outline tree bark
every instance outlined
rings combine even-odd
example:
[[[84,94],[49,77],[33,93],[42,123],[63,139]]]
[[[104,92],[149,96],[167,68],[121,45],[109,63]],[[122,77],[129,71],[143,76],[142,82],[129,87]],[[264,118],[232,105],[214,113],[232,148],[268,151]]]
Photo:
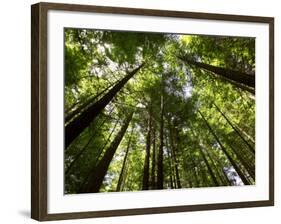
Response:
[[[220,79],[225,82],[228,83],[230,83],[236,87],[240,90],[246,91],[250,93],[253,98],[255,95],[255,89],[251,87],[245,85],[234,81],[229,79],[222,76],[220,76]]]
[[[181,188],[180,176],[179,175],[178,163],[175,147],[174,139],[174,135],[171,124],[170,123],[170,119],[169,122],[170,139],[171,147],[171,154],[174,161],[175,167],[176,180],[177,184],[177,188]]]
[[[222,150],[230,162],[231,164],[234,168],[245,185],[250,185],[250,183],[241,170],[237,165],[228,152],[221,142],[216,134],[208,122],[200,111],[199,109],[198,111],[204,121],[206,125],[217,142],[220,146]]]
[[[92,140],[93,140],[96,135],[97,132],[94,132],[93,134],[85,145],[75,157],[73,161],[72,161],[68,167],[65,172],[65,175],[69,175],[68,174],[72,167],[75,163],[85,152],[88,148],[88,146]],[[104,145],[101,149],[102,150],[106,145],[110,139],[111,136],[115,130],[116,127],[119,122],[119,120],[115,123],[114,127]],[[105,123],[106,119],[107,118],[105,118],[98,127],[97,130]],[[99,156],[99,153],[98,154]]]
[[[216,170],[217,175],[220,177],[221,181],[222,184],[225,185],[231,185],[231,181],[230,181],[225,173],[222,169],[219,169],[222,168],[223,168],[223,167],[219,160],[218,159],[219,164],[219,168],[218,167],[209,151],[207,150],[205,150],[206,153],[211,162],[211,163]]]
[[[155,176],[156,168],[156,136],[155,125],[153,128],[153,132],[152,149],[152,159],[151,176],[151,183],[152,189],[155,189],[156,187],[156,174]]]
[[[248,140],[253,144],[251,145],[255,145],[255,141],[254,138],[247,133],[241,128],[236,124],[235,127],[242,133],[244,133],[242,134],[248,138]]]
[[[204,161],[211,176],[213,182],[215,186],[220,186],[219,182],[218,182],[216,177],[206,157],[203,151],[203,150],[199,144],[199,151]]]
[[[219,67],[203,63],[194,61],[187,58],[181,57],[179,57],[181,60],[185,62],[196,66],[203,69],[211,72],[219,76],[238,83],[245,85],[251,88],[255,88],[255,76],[250,74],[245,73],[238,71],[231,70],[226,68]]]
[[[85,184],[81,188],[79,192],[80,193],[92,193],[99,192],[99,190],[103,182],[104,178],[106,174],[111,161],[112,161],[114,155],[128,127],[133,115],[132,111],[129,116],[126,118],[122,127],[109,147],[106,151],[103,157],[99,162],[97,166],[93,168],[89,177]]]
[[[163,93],[161,96],[161,105],[160,122],[160,142],[158,155],[157,166],[157,189],[163,189],[163,154],[164,138],[163,134],[164,135],[163,131],[164,127],[164,104]]]
[[[213,103],[216,108],[225,119],[232,128],[236,133],[243,141],[248,147],[252,153],[255,153],[255,150],[246,140],[237,129],[228,118],[219,108],[215,103]]]
[[[65,148],[67,148],[75,138],[79,136],[82,132],[100,113],[106,106],[116,95],[131,78],[140,70],[143,65],[143,64],[137,68],[130,72],[119,82],[107,93],[99,100],[92,105],[84,111],[78,116],[74,119],[68,124],[66,125],[65,130]]]
[[[199,175],[198,170],[198,165],[197,167],[196,163],[192,157],[191,156],[191,160],[194,172],[192,172],[193,174],[194,179],[195,183],[194,187],[195,186],[196,187],[200,187],[200,180],[198,178]]]
[[[177,187],[174,185],[173,174],[173,169],[172,158],[171,153],[169,148],[167,147],[168,160],[169,166],[169,172],[170,170],[169,174],[170,188],[173,189]],[[167,137],[166,140],[166,145],[168,145],[167,142]]]
[[[151,132],[152,120],[151,109],[152,111],[151,104],[149,110],[149,114],[148,129],[146,139],[146,150],[144,165],[143,171],[143,175],[142,190],[148,190],[149,188],[149,168],[150,156],[151,138]]]
[[[203,167],[201,163],[199,165],[201,178],[202,180],[202,187],[205,187],[210,186],[210,185],[212,182],[212,180],[210,184],[210,182],[209,179],[207,177],[207,171],[205,166]]]
[[[116,189],[116,190],[118,193],[121,189],[121,185],[123,184],[124,176],[125,169],[127,161],[127,159],[131,145],[131,140],[133,132],[133,129],[132,129],[128,142],[126,150],[124,159],[122,165],[121,171],[119,177]]]
[[[251,167],[250,165],[240,153],[237,149],[233,147],[234,146],[230,143],[231,142],[227,140],[227,143],[237,157],[241,163],[247,171],[252,178],[255,179],[255,167]]]
[[[114,85],[112,84],[111,84],[102,91],[93,97],[91,97],[88,99],[77,108],[76,109],[69,112],[65,117],[65,123],[68,123],[73,118],[84,110],[90,105],[94,102],[95,98],[96,99],[104,93],[110,88]],[[72,108],[76,106],[74,105],[73,105]]]
[[[203,158],[204,162],[205,163],[210,174],[213,182],[216,185],[214,186],[218,186],[220,185],[212,169],[210,164],[209,163],[208,159],[207,159],[204,151],[203,150],[203,145],[201,145],[201,142],[199,142],[198,143],[199,140],[200,141],[198,137],[195,133],[194,130],[193,126],[191,124],[191,130],[192,134],[195,139],[198,139],[198,141],[197,140],[198,144],[199,152],[200,153],[202,158]],[[212,161],[210,157],[211,163]]]

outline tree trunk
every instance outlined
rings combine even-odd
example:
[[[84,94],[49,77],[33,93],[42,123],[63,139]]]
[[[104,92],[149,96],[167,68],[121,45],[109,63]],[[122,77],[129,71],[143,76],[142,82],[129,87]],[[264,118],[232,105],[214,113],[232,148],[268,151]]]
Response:
[[[124,191],[123,190],[125,186],[127,187],[126,181],[128,177],[129,164],[128,163],[130,160],[129,161],[127,157],[127,163],[126,161],[125,169],[123,175],[122,181],[120,189],[120,191]]]
[[[255,153],[255,150],[246,140],[237,129],[228,118],[219,108],[215,103],[213,103],[216,108],[225,119],[232,128],[236,133],[243,141],[248,147],[252,153]]]
[[[169,126],[170,136],[171,150],[171,154],[174,161],[175,166],[176,180],[177,184],[177,188],[181,188],[180,176],[179,175],[178,163],[175,147],[174,139],[174,135],[171,124],[170,123],[170,119],[169,121]]]
[[[82,132],[100,113],[106,106],[116,95],[131,78],[140,70],[143,65],[143,64],[137,68],[130,72],[119,82],[107,93],[99,100],[92,105],[84,111],[78,116],[74,119],[68,124],[66,125],[65,130],[65,148],[67,148],[74,139],[79,136]]]
[[[226,140],[228,141],[226,141],[229,146],[237,157],[241,163],[247,171],[252,178],[255,179],[255,167],[251,167],[250,165],[240,153],[237,149],[233,147],[233,145],[229,142],[231,141]]]
[[[221,172],[224,170],[220,169],[220,168],[224,168],[223,167],[219,160],[216,160],[219,162],[219,169],[218,167],[214,160],[212,156],[212,154],[209,154],[211,153],[207,151],[209,150],[205,150],[206,153],[211,162],[211,163],[216,170],[217,175],[220,177],[221,181],[222,184],[225,185],[231,185],[231,181],[230,181],[225,173],[226,172]]]
[[[161,96],[161,105],[160,122],[160,142],[158,155],[157,166],[157,189],[163,189],[163,154],[164,138],[163,134],[164,130],[164,104],[163,93]]]
[[[71,170],[72,167],[75,163],[84,153],[88,148],[88,146],[90,143],[94,138],[96,133],[94,133],[89,140],[85,145],[81,151],[76,155],[74,160],[71,163],[66,170],[65,175],[68,175],[70,170]],[[111,136],[115,130],[116,127],[119,122],[120,121],[117,121],[114,126],[114,127],[106,141],[104,145],[103,146],[99,151],[102,151],[107,144],[110,139]],[[98,151],[97,160],[98,158],[100,153]]]
[[[227,79],[237,83],[245,85],[251,88],[255,88],[255,76],[250,74],[245,73],[238,71],[236,71],[225,68],[215,66],[199,62],[182,57],[180,57],[181,60],[185,62],[196,66],[200,68],[204,69],[213,73],[219,76]]]
[[[152,160],[151,177],[151,183],[152,189],[155,189],[156,187],[156,177],[155,173],[156,169],[156,134],[155,127],[154,125],[153,132],[152,149]]]
[[[222,150],[238,174],[245,185],[250,185],[250,183],[241,170],[237,165],[221,142],[216,134],[209,124],[208,122],[200,111],[199,109],[198,111],[204,121],[206,125],[217,142],[220,146]]]
[[[128,142],[126,150],[125,155],[122,166],[118,181],[117,188],[116,186],[116,190],[118,193],[121,189],[121,185],[123,184],[124,176],[125,169],[127,161],[127,159],[131,145],[131,140],[133,132],[133,129],[132,129]]]
[[[191,156],[191,160],[194,172],[192,172],[194,177],[195,185],[193,186],[198,187],[200,187],[200,182],[198,178],[199,174],[198,171],[198,167],[195,162],[193,158]]]
[[[151,132],[152,120],[151,113],[152,108],[150,104],[149,113],[149,115],[148,128],[146,140],[146,150],[144,165],[143,171],[143,175],[142,190],[148,190],[149,188],[149,169],[150,155],[151,137]]]
[[[239,90],[238,92],[241,98],[243,103],[242,104],[244,108],[244,110],[249,111],[247,110],[253,111],[253,107],[252,109],[253,104],[249,103],[250,102],[246,99],[245,98],[243,95],[244,94],[243,91]]]
[[[255,145],[255,141],[254,138],[247,133],[241,128],[236,124],[235,127],[242,133],[244,133],[242,134],[248,138],[248,140],[253,144],[251,145]]]
[[[218,77],[224,82],[226,83],[230,83],[236,87],[239,89],[237,90],[241,90],[249,92],[252,95],[250,96],[254,98],[255,94],[255,89],[240,83],[234,81],[229,79],[222,76]]]
[[[202,187],[206,187],[210,186],[211,183],[210,182],[207,176],[207,171],[205,165],[203,168],[201,162],[199,165],[201,166],[199,166],[200,170],[200,174],[202,181]]]
[[[104,125],[107,120],[106,116],[108,115],[102,114],[101,113],[100,119],[97,120],[97,122],[90,124],[92,125],[87,127],[89,128],[93,127],[93,131],[91,132],[94,132],[94,136],[97,132],[95,131],[98,130]],[[65,149],[65,153],[69,153],[67,152],[72,148],[70,147],[66,148]],[[114,109],[113,107],[109,112],[109,117],[111,114]],[[99,120],[101,120],[101,115],[102,117],[104,116],[106,117],[102,119],[102,123],[101,121],[99,125]]]
[[[195,139],[198,139],[198,143],[199,153],[200,153],[202,158],[203,158],[204,162],[205,163],[210,174],[213,182],[215,186],[219,186],[220,185],[213,171],[213,169],[212,169],[210,164],[209,163],[208,159],[207,159],[204,151],[203,150],[203,145],[201,145],[201,143],[198,137],[195,133],[192,124],[191,126],[191,130],[192,134]],[[211,162],[213,161],[210,158]]]
[[[215,186],[220,186],[219,182],[218,182],[214,173],[209,163],[209,162],[206,157],[203,151],[203,150],[199,144],[199,151],[204,161],[211,176],[213,182]]]
[[[94,102],[95,98],[96,99],[104,93],[111,87],[114,85],[112,84],[111,84],[102,91],[93,97],[89,97],[89,99],[88,99],[77,108],[75,110],[71,110],[65,117],[65,123],[68,123],[73,118],[88,107],[90,105]],[[72,108],[76,106],[74,105],[73,105]]]
[[[169,174],[170,188],[173,189],[177,187],[174,186],[173,175],[173,171],[172,158],[170,150],[167,148],[168,160],[169,166],[169,170],[170,170]]]
[[[106,151],[103,157],[99,162],[97,166],[93,168],[89,177],[88,178],[87,182],[81,188],[79,192],[80,193],[92,193],[99,192],[99,190],[103,182],[104,178],[106,174],[111,161],[124,135],[125,134],[133,115],[133,111],[125,120],[123,125],[122,127],[109,147]]]

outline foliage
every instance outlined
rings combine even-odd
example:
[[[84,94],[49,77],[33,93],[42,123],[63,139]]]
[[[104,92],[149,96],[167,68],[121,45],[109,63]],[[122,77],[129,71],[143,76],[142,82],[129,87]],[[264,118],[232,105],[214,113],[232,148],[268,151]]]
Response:
[[[133,110],[133,117],[120,143],[117,147],[99,191],[104,192],[116,191],[117,186],[120,181],[120,191],[137,191],[142,189],[145,158],[149,158],[149,189],[155,189],[153,182],[161,165],[157,159],[163,138],[163,188],[185,188],[251,184],[255,184],[255,104],[254,95],[238,87],[231,82],[216,75],[212,72],[186,62],[179,57],[183,55],[193,60],[210,65],[255,75],[255,38],[165,34],[92,30],[65,28],[65,117],[71,117],[65,122],[66,126],[98,101],[103,99],[117,83],[138,66],[143,65],[126,83],[91,123],[65,150],[65,193],[79,193],[91,174],[97,172],[96,167],[104,157],[107,150],[124,124],[124,121]],[[163,137],[160,132],[161,122],[164,127]]]

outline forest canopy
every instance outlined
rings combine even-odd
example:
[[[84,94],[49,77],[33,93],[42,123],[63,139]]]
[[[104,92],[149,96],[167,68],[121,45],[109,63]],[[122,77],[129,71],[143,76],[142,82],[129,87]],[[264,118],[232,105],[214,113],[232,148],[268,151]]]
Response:
[[[64,89],[65,139],[65,155],[64,170],[66,194],[164,189],[251,185],[255,184],[255,38],[247,37],[236,37],[168,34],[162,33],[128,32],[65,28],[64,35],[65,85]]]

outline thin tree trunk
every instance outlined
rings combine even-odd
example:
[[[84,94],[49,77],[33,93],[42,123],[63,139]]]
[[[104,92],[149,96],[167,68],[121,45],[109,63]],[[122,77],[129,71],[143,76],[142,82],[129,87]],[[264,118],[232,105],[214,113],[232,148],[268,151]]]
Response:
[[[178,163],[175,147],[174,140],[174,136],[170,122],[169,120],[169,124],[170,128],[169,126],[170,135],[171,151],[172,157],[174,161],[175,166],[176,180],[177,184],[177,188],[181,188],[180,176],[179,175]]]
[[[118,123],[117,121],[112,131],[103,145],[98,151],[98,154],[96,155],[94,160],[95,164],[94,166],[96,166],[97,163],[98,165],[99,159],[102,153],[106,147],[110,140],[112,135],[113,134]],[[81,186],[85,186],[84,185],[87,181],[89,177],[92,172],[92,170],[90,170],[87,174],[86,176],[85,174],[86,177],[81,185]]]
[[[137,68],[130,72],[119,82],[107,93],[99,100],[92,105],[84,111],[78,116],[74,119],[68,124],[66,125],[65,130],[65,148],[67,148],[74,139],[80,135],[83,131],[100,113],[106,106],[116,95],[131,78],[140,70],[143,65],[143,64]]]
[[[255,96],[255,89],[251,87],[245,85],[234,81],[222,76],[219,76],[220,80],[224,82],[225,83],[230,83],[239,90],[246,91],[252,95],[250,95],[253,99]]]
[[[91,126],[94,126],[93,132],[95,132],[94,135],[97,133],[95,130],[99,130],[107,120],[106,117],[102,120],[101,124],[98,124],[98,121],[97,124],[92,123],[88,128],[91,128]],[[69,148],[65,148],[65,153],[68,153],[69,149],[71,149],[71,147],[67,147]],[[109,112],[109,116],[111,114],[114,108],[112,108]],[[107,116],[104,114],[102,114],[102,116]],[[95,125],[98,125],[98,127],[95,127]]]
[[[246,98],[245,100],[245,97],[243,95],[243,91],[239,90],[238,92],[243,102],[244,111],[245,110],[249,110],[253,111],[252,105],[253,106],[251,103],[250,104]],[[247,105],[245,105],[246,102]]]
[[[199,163],[200,167],[199,166],[202,180],[202,187],[206,187],[210,185],[210,182],[208,178],[207,177],[206,173],[207,173],[205,165],[203,168],[201,163],[200,165]]]
[[[121,186],[123,183],[124,177],[124,173],[126,165],[127,159],[131,145],[131,140],[133,132],[133,127],[128,141],[128,142],[126,150],[124,159],[122,165],[121,171],[119,177],[116,189],[117,193],[118,192],[121,190]]]
[[[170,171],[169,174],[170,188],[172,189],[177,188],[174,186],[173,179],[173,171],[172,158],[171,153],[169,149],[167,149],[168,156],[169,168]]]
[[[223,185],[231,185],[231,181],[230,181],[225,173],[226,172],[221,172],[222,170],[218,168],[218,167],[213,158],[212,159],[212,155],[207,151],[209,150],[205,150],[205,151],[211,162],[214,167],[215,167],[217,175],[219,176]],[[219,161],[219,167],[223,168],[222,163],[221,165],[220,160],[216,160]]]
[[[94,167],[86,183],[81,188],[79,193],[90,193],[99,192],[99,190],[103,182],[104,178],[106,174],[111,161],[124,135],[125,134],[133,115],[132,111],[129,116],[126,118],[122,127],[109,147],[106,151],[102,159],[101,159],[96,167]]]
[[[157,166],[157,189],[163,189],[163,154],[164,138],[163,134],[164,124],[164,104],[163,93],[161,96],[161,105],[160,122],[160,143],[158,155]]]
[[[155,173],[156,169],[156,132],[155,127],[154,125],[153,132],[152,149],[152,160],[151,177],[151,181],[152,189],[155,189],[156,187],[156,177]]]
[[[249,141],[254,145],[255,145],[255,141],[253,137],[248,134],[241,128],[236,124],[236,126],[235,127],[249,139],[247,140],[251,140]]]
[[[221,177],[225,179],[227,185],[232,185],[232,182],[231,182],[226,174],[223,169],[224,167],[222,163],[221,164],[221,160],[217,160],[215,161],[219,164],[217,165],[222,169],[217,169],[219,170],[218,172],[222,173],[223,176]],[[206,150],[208,155],[211,160],[214,160],[212,159],[213,155],[213,151],[212,152],[211,150],[209,154],[208,150]],[[210,154],[211,152],[212,154]]]
[[[222,150],[238,174],[245,185],[250,185],[250,183],[241,170],[237,165],[221,142],[216,134],[209,124],[208,122],[200,111],[199,109],[198,111],[205,123],[208,128],[217,142],[220,146]]]
[[[245,159],[238,151],[236,148],[234,148],[230,142],[230,141],[227,140],[227,143],[232,150],[240,161],[241,163],[247,171],[252,178],[255,179],[255,167],[251,167],[247,161]]]
[[[151,132],[152,120],[151,116],[152,110],[151,104],[149,110],[149,115],[148,128],[146,140],[146,150],[144,165],[143,171],[143,175],[142,190],[148,190],[149,188],[149,169],[150,155],[151,137]]]
[[[95,99],[96,99],[104,93],[110,88],[114,85],[112,84],[111,84],[102,91],[93,97],[91,97],[88,99],[77,108],[74,110],[69,112],[65,117],[65,123],[67,123],[78,114],[83,110],[88,107],[91,103],[93,103]],[[74,105],[73,105],[72,108],[76,106]]]
[[[178,188],[176,178],[175,170],[173,168],[173,184],[175,189],[177,189]]]
[[[206,70],[216,74],[217,75],[225,78],[232,81],[245,85],[252,88],[255,88],[255,76],[250,74],[245,73],[238,71],[231,70],[226,68],[219,67],[203,63],[194,61],[187,58],[182,57],[178,57],[182,60],[187,63],[194,65],[198,67]]]
[[[215,103],[213,103],[216,108],[225,119],[232,128],[236,133],[243,141],[248,147],[251,151],[253,153],[255,153],[255,150],[246,140],[237,129],[228,118],[219,108]]]
[[[199,146],[199,151],[204,161],[211,176],[213,182],[215,186],[219,186],[220,185],[219,182],[218,182],[216,177],[206,157],[200,145]]]
[[[192,172],[194,177],[195,182],[195,186],[198,187],[200,187],[200,182],[198,178],[198,174],[199,176],[198,171],[198,167],[195,162],[193,158],[191,156],[191,160],[194,172]]]
[[[126,163],[124,172],[122,182],[120,187],[120,191],[123,191],[124,189],[125,183],[126,185],[126,181],[128,174],[128,169],[129,171],[128,162],[130,161],[127,157],[127,162]]]
[[[220,185],[212,169],[210,164],[209,163],[208,159],[207,159],[205,154],[203,150],[203,147],[200,142],[197,141],[200,141],[197,135],[195,133],[192,124],[191,126],[191,130],[192,134],[195,139],[197,139],[199,140],[196,140],[198,143],[199,152],[205,163],[211,176],[212,180],[215,185],[215,186],[219,186]]]
[[[94,139],[95,135],[95,132],[92,136],[80,152],[76,155],[74,160],[71,163],[66,170],[65,175],[68,175],[69,173],[69,172],[75,163],[84,153],[88,148],[88,146],[93,139]],[[101,147],[101,152],[102,150],[106,145],[110,139],[111,136],[115,130],[116,127],[119,121],[117,121],[114,126],[114,127],[106,141],[103,147]],[[99,156],[99,153],[98,154]]]
[[[165,142],[167,154],[168,155],[167,158],[169,166],[170,172],[169,171],[170,182],[170,186],[172,189],[176,189],[177,187],[177,185],[175,173],[175,165],[174,160],[172,154],[171,144],[169,144],[169,140],[167,135],[165,135]]]

